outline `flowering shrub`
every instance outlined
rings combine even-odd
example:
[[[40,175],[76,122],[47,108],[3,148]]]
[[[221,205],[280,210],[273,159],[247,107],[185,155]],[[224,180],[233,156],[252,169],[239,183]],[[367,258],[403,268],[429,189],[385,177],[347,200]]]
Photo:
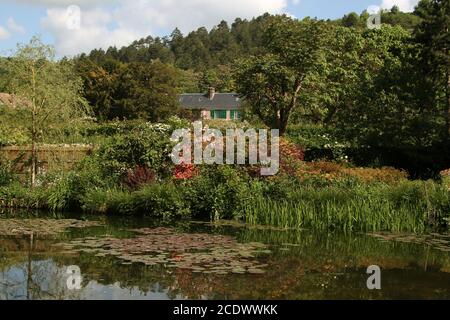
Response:
[[[185,180],[178,184],[184,194],[184,198],[188,205],[194,218],[231,219],[242,217],[244,205],[251,201],[255,194],[255,190],[249,191],[249,179],[248,175],[237,167],[222,165],[215,166],[199,166],[200,173],[192,179]]]
[[[280,166],[281,172],[291,175],[295,175],[297,171],[303,164],[305,154],[302,148],[295,144],[285,139],[281,138],[280,141]]]
[[[138,167],[147,167],[152,169],[160,176],[170,175],[172,165],[170,157],[172,150],[169,135],[162,134],[154,132],[141,132],[137,131],[124,135],[118,135],[111,138],[108,142],[103,144],[97,153],[98,159],[104,170],[105,175],[111,175],[119,178],[120,180],[127,176],[130,169],[133,170]]]
[[[297,172],[303,165],[304,157],[304,153],[303,149],[299,146],[283,138],[280,138],[279,152],[280,168],[279,173],[284,174],[295,176]],[[261,177],[261,164],[256,165],[247,165],[245,168],[246,173],[255,178]]]
[[[179,180],[184,180],[191,179],[197,176],[199,173],[195,165],[191,164],[182,163],[182,164],[175,166],[173,174],[174,179]]]
[[[169,134],[172,128],[170,125],[158,123],[151,123],[149,122],[139,128],[144,131],[147,130],[149,130],[156,133],[167,134]]]
[[[171,131],[178,129],[183,129],[188,128],[191,126],[191,122],[185,119],[182,119],[176,116],[172,116],[166,121],[169,126],[171,127]]]
[[[303,146],[308,153],[308,157],[315,160],[325,158],[336,161],[347,162],[349,158],[346,152],[350,145],[347,141],[345,141],[338,137],[336,132],[332,129],[318,126],[291,126],[288,130],[287,135],[292,141]]]

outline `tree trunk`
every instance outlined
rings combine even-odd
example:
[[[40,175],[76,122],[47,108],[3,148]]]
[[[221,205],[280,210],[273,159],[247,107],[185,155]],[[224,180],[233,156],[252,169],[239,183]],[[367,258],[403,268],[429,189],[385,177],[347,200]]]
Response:
[[[285,135],[287,130],[288,123],[289,113],[284,110],[280,112],[279,131],[280,131],[279,133],[281,137]]]
[[[27,300],[31,300],[31,295],[32,275],[32,255],[34,244],[34,235],[32,232],[30,235],[30,245],[28,255],[27,274],[27,288],[26,292],[27,296]]]
[[[34,129],[33,127],[32,142],[31,162],[31,187],[34,188],[36,184],[37,168],[37,157],[36,142]]]
[[[286,133],[291,113],[296,107],[299,94],[302,87],[302,80],[300,79],[304,78],[301,76],[296,80],[295,85],[295,89],[291,100],[289,106],[285,107],[280,110],[279,119],[279,124],[280,136],[284,136]]]
[[[32,108],[32,129],[31,138],[32,142],[31,161],[31,188],[34,188],[36,184],[37,168],[37,161],[36,142],[37,138],[36,117],[36,81],[36,76],[34,67],[32,67],[32,83],[33,87]]]

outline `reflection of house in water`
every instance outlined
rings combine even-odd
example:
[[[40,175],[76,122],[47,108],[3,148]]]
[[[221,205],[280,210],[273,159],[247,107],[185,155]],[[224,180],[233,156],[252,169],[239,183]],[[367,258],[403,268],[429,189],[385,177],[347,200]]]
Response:
[[[181,107],[187,110],[192,110],[198,118],[207,119],[211,119],[234,120],[241,119],[242,100],[237,93],[216,93],[214,88],[210,88],[208,94],[200,93],[187,93],[179,95],[179,100]]]

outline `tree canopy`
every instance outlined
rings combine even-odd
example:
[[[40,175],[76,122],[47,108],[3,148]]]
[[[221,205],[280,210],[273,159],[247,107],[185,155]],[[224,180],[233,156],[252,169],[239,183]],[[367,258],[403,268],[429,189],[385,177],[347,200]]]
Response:
[[[73,126],[75,122],[87,114],[88,106],[81,93],[82,89],[81,79],[75,74],[72,62],[68,60],[55,61],[53,48],[43,44],[39,38],[35,37],[28,44],[19,45],[13,56],[2,61],[1,69],[7,80],[4,85],[7,92],[14,94],[17,98],[17,108],[23,111],[21,120],[25,125],[32,144],[32,156],[31,185],[34,186],[37,170],[37,160],[36,145],[42,141],[50,126],[63,122]]]

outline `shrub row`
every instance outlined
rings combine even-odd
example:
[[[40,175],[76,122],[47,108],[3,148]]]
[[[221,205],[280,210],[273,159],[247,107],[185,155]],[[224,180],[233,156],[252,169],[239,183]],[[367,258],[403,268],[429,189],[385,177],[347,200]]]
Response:
[[[202,168],[199,175],[187,180],[153,183],[135,191],[124,188],[96,185],[84,175],[69,175],[55,184],[36,188],[31,191],[16,184],[0,188],[0,198],[3,205],[28,208],[44,208],[54,210],[71,209],[81,209],[89,213],[120,215],[143,215],[158,218],[233,219],[238,219],[254,224],[263,224],[286,228],[337,229],[351,231],[378,231],[382,230],[422,232],[431,227],[436,228],[445,227],[450,215],[450,193],[448,186],[431,181],[403,181],[393,185],[380,182],[367,183],[356,180],[344,180],[334,181],[315,179],[307,179],[301,182],[288,176],[281,176],[264,180],[251,178],[242,169],[224,166]]]

